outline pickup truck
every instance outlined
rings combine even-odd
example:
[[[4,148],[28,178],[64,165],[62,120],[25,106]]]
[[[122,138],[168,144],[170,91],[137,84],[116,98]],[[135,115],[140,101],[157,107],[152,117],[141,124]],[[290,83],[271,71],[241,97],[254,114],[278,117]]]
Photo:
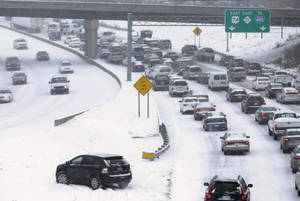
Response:
[[[269,135],[272,135],[274,139],[275,140],[281,137],[283,133],[284,133],[286,129],[299,128],[300,128],[300,122],[299,115],[293,112],[289,112],[279,111],[275,113],[274,113],[273,117],[268,122],[268,127]]]
[[[291,86],[291,85],[293,78],[285,71],[279,70],[281,71],[276,71],[273,77],[272,81],[275,83],[280,83],[284,86]]]

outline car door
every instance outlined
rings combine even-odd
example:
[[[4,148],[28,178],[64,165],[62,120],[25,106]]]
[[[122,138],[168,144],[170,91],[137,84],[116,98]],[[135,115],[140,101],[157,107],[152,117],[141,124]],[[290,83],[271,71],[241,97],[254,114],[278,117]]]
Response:
[[[85,183],[89,182],[91,174],[95,173],[96,167],[96,161],[94,156],[85,156],[82,161],[82,164],[80,170],[79,169],[80,174],[80,178],[81,182]]]
[[[69,165],[66,169],[66,173],[68,177],[72,182],[76,183],[80,182],[81,178],[80,180],[81,175],[80,177],[80,171],[81,165],[83,158],[83,156],[79,156],[71,160]]]

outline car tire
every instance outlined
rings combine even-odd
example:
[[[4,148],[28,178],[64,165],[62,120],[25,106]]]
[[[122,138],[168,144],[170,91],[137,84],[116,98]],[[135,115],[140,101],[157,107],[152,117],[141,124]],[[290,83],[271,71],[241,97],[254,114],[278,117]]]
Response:
[[[298,188],[295,181],[295,190],[298,190]]]
[[[283,154],[284,153],[288,153],[288,150],[284,149],[282,149]]]
[[[122,189],[123,189],[127,188],[129,183],[125,182],[121,182],[123,183],[119,183],[118,186]]]
[[[101,182],[99,177],[94,175],[94,177],[93,175],[90,179],[89,187],[90,186],[92,190],[96,190],[101,187]]]
[[[209,130],[207,128],[203,126],[204,130],[207,131]]]
[[[273,135],[273,139],[276,140],[277,140],[277,137],[274,133]]]
[[[292,172],[295,173],[297,172],[297,169],[293,168],[292,167]]]
[[[53,95],[55,93],[52,91],[50,91],[50,95]]]
[[[249,113],[248,109],[245,109],[245,113],[248,114],[249,114]]]
[[[269,129],[268,128],[268,132],[271,137],[273,134],[273,132]]]
[[[62,184],[69,184],[69,181],[65,172],[63,171],[61,171],[57,173],[56,178],[56,182]]]
[[[228,151],[225,151],[224,149],[224,155],[228,155]]]

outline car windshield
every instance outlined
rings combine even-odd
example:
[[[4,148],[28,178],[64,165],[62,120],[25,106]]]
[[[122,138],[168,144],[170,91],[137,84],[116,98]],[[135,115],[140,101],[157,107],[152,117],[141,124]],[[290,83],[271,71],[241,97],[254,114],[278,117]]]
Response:
[[[171,72],[171,69],[167,67],[163,67],[165,68],[160,68],[160,72]]]
[[[258,81],[266,82],[267,81],[271,81],[267,78],[259,78]]]
[[[184,103],[185,102],[197,102],[197,99],[185,99]]]
[[[194,72],[201,72],[201,68],[199,67],[194,67],[189,69],[191,70],[189,71]]]
[[[4,94],[11,93],[11,92],[12,91],[8,90],[4,89],[6,90],[0,90],[0,94]]]
[[[263,98],[259,96],[252,96],[248,98],[250,99],[248,100],[253,101],[263,101]]]
[[[22,77],[26,75],[23,73],[14,73],[13,76],[18,77]]]
[[[238,94],[246,94],[246,91],[242,90],[235,90],[237,91],[233,91],[233,93]]]
[[[175,83],[174,81],[174,86],[186,86],[187,84],[187,82],[185,81],[176,81]]]
[[[6,59],[10,61],[17,60],[19,59],[16,57],[9,57]]]
[[[274,119],[281,118],[297,118],[297,117],[296,113],[279,113],[281,114],[276,114],[274,118]]]
[[[15,41],[19,42],[26,42],[26,40],[24,39],[19,39]]]
[[[217,74],[219,75],[214,75],[214,80],[226,80],[227,78],[228,77],[224,74]]]
[[[212,53],[214,52],[212,49],[208,48],[204,50],[205,52]]]
[[[69,62],[62,62],[62,64],[60,65],[65,66],[71,66],[71,63]]]
[[[271,87],[274,88],[279,88],[277,87],[282,88],[282,84],[272,84]]]
[[[250,66],[253,67],[260,67],[260,64],[258,63],[250,63]]]
[[[212,193],[220,194],[231,193],[236,193],[234,192],[239,193],[240,191],[240,185],[236,182],[216,182],[212,190]]]
[[[157,76],[155,79],[159,81],[168,81],[169,80],[168,76]]]
[[[112,32],[104,32],[103,35],[105,36],[109,36],[115,34]]]
[[[262,109],[261,107],[262,111],[268,112],[269,111],[277,111],[277,108],[275,107],[262,107]]]
[[[287,75],[287,72],[282,71],[280,72],[276,72],[276,75]]]
[[[53,83],[66,82],[67,82],[67,78],[65,77],[54,77],[56,78],[52,78],[51,82]]]

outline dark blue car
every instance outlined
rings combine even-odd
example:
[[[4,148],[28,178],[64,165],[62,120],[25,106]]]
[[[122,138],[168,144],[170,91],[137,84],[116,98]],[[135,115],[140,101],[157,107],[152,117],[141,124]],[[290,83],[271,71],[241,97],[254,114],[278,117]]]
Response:
[[[205,131],[216,130],[226,130],[228,129],[227,125],[227,121],[226,116],[208,116],[204,118],[204,122],[203,127]]]

